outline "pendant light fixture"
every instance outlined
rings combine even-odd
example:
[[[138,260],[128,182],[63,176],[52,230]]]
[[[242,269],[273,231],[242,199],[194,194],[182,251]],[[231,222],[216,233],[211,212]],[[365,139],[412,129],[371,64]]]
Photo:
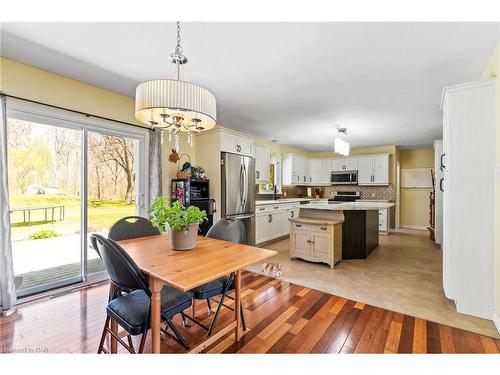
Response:
[[[183,53],[180,34],[180,22],[177,22],[177,44],[173,53],[169,56],[169,60],[176,65],[177,73],[177,79],[162,79],[147,81],[140,84],[136,87],[135,116],[137,120],[152,127],[161,129],[161,139],[163,144],[163,132],[168,130],[169,142],[174,138],[176,151],[179,151],[179,140],[181,132],[187,133],[187,143],[193,146],[193,133],[198,133],[213,128],[216,123],[216,98],[210,91],[196,84],[180,80],[180,67],[189,61]]]
[[[349,143],[341,138],[341,136],[347,136],[347,129],[342,127],[343,128],[337,128],[337,134],[334,141],[334,151],[339,154],[346,156],[348,156],[350,151],[350,147]]]

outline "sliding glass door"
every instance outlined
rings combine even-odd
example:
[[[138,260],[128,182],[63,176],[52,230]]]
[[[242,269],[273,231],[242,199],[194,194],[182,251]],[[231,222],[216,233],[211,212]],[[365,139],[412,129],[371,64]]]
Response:
[[[87,139],[88,160],[87,165],[88,172],[87,177],[87,223],[88,233],[98,232],[106,236],[113,223],[124,217],[136,215],[139,210],[136,200],[137,195],[136,176],[139,144],[138,140],[126,137],[89,131]],[[104,265],[90,245],[88,240],[87,264],[88,268],[88,275],[93,275],[104,271]]]
[[[10,111],[8,121],[8,141],[9,185],[14,270],[18,296],[20,297],[91,279],[106,278],[104,267],[95,250],[90,247],[89,235],[95,232],[106,235],[112,224],[122,217],[134,215],[144,215],[143,198],[144,182],[145,140],[144,136],[127,133],[116,129],[102,129],[59,119]]]

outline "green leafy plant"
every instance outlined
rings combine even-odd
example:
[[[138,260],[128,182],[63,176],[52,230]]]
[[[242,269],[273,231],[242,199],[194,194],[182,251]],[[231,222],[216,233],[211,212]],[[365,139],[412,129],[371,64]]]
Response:
[[[42,230],[32,233],[29,238],[33,240],[51,238],[60,236],[60,234],[53,230],[45,229],[46,230]]]
[[[183,231],[186,235],[190,225],[196,224],[200,224],[205,220],[207,220],[207,215],[205,210],[201,210],[197,207],[193,206],[187,208],[183,207],[181,203],[177,201],[173,203],[169,208],[168,204],[168,200],[162,197],[158,197],[151,206],[149,211],[151,223],[158,228],[162,232],[166,232],[169,226],[172,230]]]

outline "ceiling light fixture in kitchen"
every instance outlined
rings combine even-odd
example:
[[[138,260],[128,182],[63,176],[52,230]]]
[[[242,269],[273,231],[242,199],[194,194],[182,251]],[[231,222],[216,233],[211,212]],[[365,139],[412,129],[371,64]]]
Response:
[[[216,98],[211,92],[204,88],[195,84],[180,80],[180,66],[187,63],[188,59],[183,53],[180,34],[180,23],[177,21],[177,44],[173,53],[169,56],[169,60],[177,67],[177,79],[160,79],[147,81],[140,84],[136,87],[135,115],[136,119],[152,127],[161,129],[161,139],[163,144],[163,133],[165,129],[169,134],[169,143],[175,137],[175,148],[179,152],[179,132],[187,132],[187,143],[193,146],[193,133],[198,133],[213,128],[216,123]]]
[[[349,143],[342,139],[341,136],[347,136],[347,129],[342,127],[342,128],[337,127],[337,136],[335,137],[334,144],[334,151],[339,154],[346,156],[348,156],[349,155],[350,147]]]

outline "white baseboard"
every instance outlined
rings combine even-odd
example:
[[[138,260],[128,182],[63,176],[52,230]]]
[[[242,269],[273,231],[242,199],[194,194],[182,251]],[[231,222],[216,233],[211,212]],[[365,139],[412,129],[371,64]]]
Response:
[[[402,225],[397,229],[405,229],[418,230],[427,231],[427,227],[426,226],[410,225]]]
[[[500,333],[500,316],[497,311],[493,311],[493,321],[496,327],[498,332]]]

